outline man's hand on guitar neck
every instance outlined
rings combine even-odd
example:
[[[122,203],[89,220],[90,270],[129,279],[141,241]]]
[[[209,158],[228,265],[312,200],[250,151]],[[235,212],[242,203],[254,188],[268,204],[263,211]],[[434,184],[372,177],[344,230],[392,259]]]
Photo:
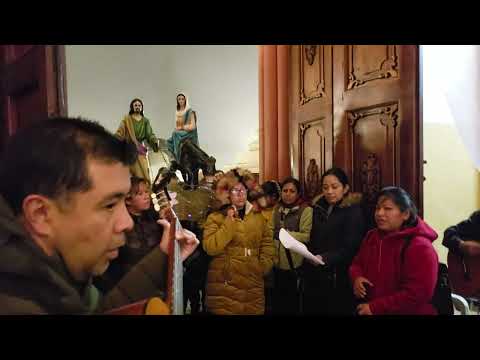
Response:
[[[480,256],[480,243],[476,241],[468,240],[462,240],[459,245],[459,248],[462,253],[463,254],[467,256]]]
[[[199,244],[199,241],[194,233],[186,229],[182,229],[176,232],[176,240],[179,241],[180,247],[180,255],[183,262],[187,258],[192,254]],[[169,236],[170,224],[166,219],[161,219],[156,222],[163,226],[163,233],[162,238],[159,245],[162,251],[166,254],[168,254],[168,248]]]

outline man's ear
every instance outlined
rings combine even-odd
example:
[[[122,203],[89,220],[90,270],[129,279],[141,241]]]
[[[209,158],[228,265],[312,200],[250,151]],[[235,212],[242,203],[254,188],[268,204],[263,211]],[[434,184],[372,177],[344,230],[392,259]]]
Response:
[[[41,237],[48,237],[52,235],[52,222],[54,207],[53,201],[44,196],[36,194],[30,194],[23,200],[22,207],[24,220],[28,229],[35,235]]]

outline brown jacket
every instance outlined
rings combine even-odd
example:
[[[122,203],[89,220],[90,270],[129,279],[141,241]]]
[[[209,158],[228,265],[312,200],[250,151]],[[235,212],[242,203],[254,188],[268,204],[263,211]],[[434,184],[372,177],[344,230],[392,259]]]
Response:
[[[209,265],[207,280],[207,296],[206,300],[207,310],[214,314],[226,315],[241,314],[264,314],[264,276],[272,269],[274,252],[271,228],[262,214],[253,210],[251,204],[247,202],[244,220],[238,218],[234,220],[226,217],[224,213],[217,211],[208,216],[204,229],[203,246],[205,251],[213,258]]]
[[[49,257],[33,242],[16,218],[4,199],[0,195],[0,314],[4,315],[15,314],[85,314],[98,313],[154,296],[162,296],[165,288],[167,256],[157,247],[119,281],[116,287],[104,296],[98,292],[91,282],[80,284],[71,277],[61,258],[57,256]]]

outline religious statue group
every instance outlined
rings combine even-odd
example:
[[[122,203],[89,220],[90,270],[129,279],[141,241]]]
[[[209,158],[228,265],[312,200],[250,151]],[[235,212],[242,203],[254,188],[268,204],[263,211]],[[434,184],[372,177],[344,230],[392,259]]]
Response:
[[[207,156],[199,147],[197,128],[197,121],[196,112],[190,107],[187,97],[181,93],[176,96],[176,115],[175,128],[170,138],[166,140],[167,149],[163,150],[169,159],[171,171],[180,170],[186,182],[185,176],[198,185],[197,171],[202,165],[194,166],[188,157],[182,156],[182,150],[185,144],[189,144],[189,148],[194,149],[189,153],[206,160],[210,159],[210,163],[212,158]],[[125,115],[116,133],[117,137],[123,140],[127,140],[136,146],[138,155],[137,160],[130,168],[132,175],[146,180],[150,186],[151,184],[149,166],[147,155],[147,146],[151,148],[154,152],[158,152],[160,148],[159,141],[152,128],[150,120],[144,114],[144,106],[141,99],[136,98],[131,101],[128,115]],[[215,171],[214,166],[211,171]],[[194,175],[190,174],[194,171]],[[189,166],[184,166],[188,163]]]

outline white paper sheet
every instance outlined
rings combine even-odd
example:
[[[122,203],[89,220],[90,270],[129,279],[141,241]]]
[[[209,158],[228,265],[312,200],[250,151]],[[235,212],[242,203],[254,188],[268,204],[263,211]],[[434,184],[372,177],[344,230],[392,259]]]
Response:
[[[325,263],[313,254],[307,249],[306,245],[300,242],[293,237],[282,227],[279,232],[279,237],[280,241],[285,248],[290,250],[301,255],[305,258],[310,260],[316,264],[325,265]]]

